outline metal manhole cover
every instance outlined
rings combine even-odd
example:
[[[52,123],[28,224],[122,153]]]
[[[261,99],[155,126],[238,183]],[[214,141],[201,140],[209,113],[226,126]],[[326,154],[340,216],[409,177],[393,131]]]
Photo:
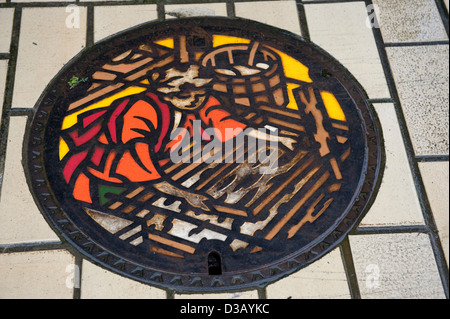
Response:
[[[35,197],[46,217],[57,231],[89,259],[113,271],[143,282],[180,290],[206,290],[235,289],[266,284],[311,263],[329,251],[341,241],[366,211],[379,180],[382,149],[379,132],[369,105],[359,86],[344,68],[320,49],[289,33],[254,22],[221,18],[194,18],[147,24],[110,38],[82,52],[64,67],[48,87],[38,103],[27,139],[27,170]]]

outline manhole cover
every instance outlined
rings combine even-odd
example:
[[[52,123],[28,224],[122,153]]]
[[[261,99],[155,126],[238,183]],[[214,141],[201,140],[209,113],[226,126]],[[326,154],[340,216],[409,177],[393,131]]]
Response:
[[[27,140],[27,166],[33,192],[45,216],[59,233],[89,259],[113,271],[143,282],[180,290],[202,290],[235,289],[266,284],[313,262],[336,246],[364,214],[379,181],[381,150],[379,132],[364,94],[349,73],[326,53],[292,34],[254,22],[221,18],[197,18],[147,24],[108,39],[80,53],[53,80],[39,101]]]

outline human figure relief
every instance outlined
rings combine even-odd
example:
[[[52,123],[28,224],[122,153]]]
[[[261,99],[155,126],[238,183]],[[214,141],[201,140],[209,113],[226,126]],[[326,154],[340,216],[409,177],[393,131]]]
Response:
[[[206,70],[194,63],[181,63],[168,65],[149,74],[148,79],[153,89],[139,94],[118,99],[106,109],[97,109],[83,113],[78,118],[77,124],[62,133],[62,137],[72,145],[64,164],[63,173],[66,182],[73,185],[73,195],[75,199],[92,204],[91,185],[102,181],[119,185],[124,183],[157,182],[161,179],[159,164],[168,162],[170,153],[179,145],[183,136],[171,140],[171,132],[176,128],[182,128],[191,136],[198,133],[205,141],[211,138],[204,132],[208,128],[214,128],[218,133],[216,137],[223,143],[234,138],[245,130],[249,136],[268,141],[281,142],[292,151],[295,140],[284,137],[279,138],[248,127],[244,121],[240,120],[211,93],[212,76]],[[200,121],[199,132],[194,132],[194,121]]]

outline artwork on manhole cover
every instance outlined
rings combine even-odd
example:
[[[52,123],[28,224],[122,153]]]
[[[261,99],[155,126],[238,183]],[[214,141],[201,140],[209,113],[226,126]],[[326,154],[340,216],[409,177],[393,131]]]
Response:
[[[317,47],[289,33],[254,22],[221,18],[197,18],[147,24],[108,39],[80,53],[52,81],[38,102],[27,140],[28,174],[35,197],[47,219],[58,232],[89,259],[111,270],[146,283],[182,290],[236,289],[265,284],[282,277],[314,261],[336,246],[364,214],[379,183],[382,150],[379,131],[370,108],[359,86],[342,66]]]

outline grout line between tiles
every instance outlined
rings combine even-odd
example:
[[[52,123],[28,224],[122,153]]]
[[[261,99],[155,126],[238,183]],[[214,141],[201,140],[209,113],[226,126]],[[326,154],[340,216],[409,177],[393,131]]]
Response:
[[[236,11],[235,4],[233,0],[228,0],[226,3],[227,12],[227,16],[230,18],[236,18]]]
[[[449,37],[449,14],[447,10],[446,5],[444,2],[444,0],[435,0],[436,5],[440,14],[443,24],[447,34],[447,37]]]
[[[349,290],[352,299],[361,299],[361,295],[355,267],[348,236],[347,235],[340,245],[340,250],[346,276]]]
[[[297,2],[296,0],[297,6],[298,14],[301,32],[301,35],[305,41],[310,42],[311,42],[310,34],[307,21],[305,8],[303,2],[302,4],[302,0],[298,0]]]
[[[0,201],[1,199],[1,191],[3,183],[4,170],[5,166],[6,154],[9,126],[9,110],[11,109],[15,79],[15,75],[17,64],[18,49],[20,32],[20,28],[22,16],[22,8],[19,7],[14,10],[13,23],[10,48],[10,58],[8,61],[8,69],[5,84],[5,92],[4,96],[0,132]]]
[[[449,155],[426,155],[424,156],[416,156],[416,161],[419,162],[448,162],[449,160]]]
[[[157,17],[159,21],[164,21],[166,20],[165,15],[165,1],[163,0],[158,0],[156,4],[157,4]]]
[[[87,5],[86,30],[86,47],[91,47],[94,43],[94,6],[90,5],[88,7]]]
[[[403,47],[420,46],[424,46],[443,45],[449,45],[449,41],[447,40],[443,41],[430,41],[410,42],[390,43],[384,43],[384,46],[387,47]]]

